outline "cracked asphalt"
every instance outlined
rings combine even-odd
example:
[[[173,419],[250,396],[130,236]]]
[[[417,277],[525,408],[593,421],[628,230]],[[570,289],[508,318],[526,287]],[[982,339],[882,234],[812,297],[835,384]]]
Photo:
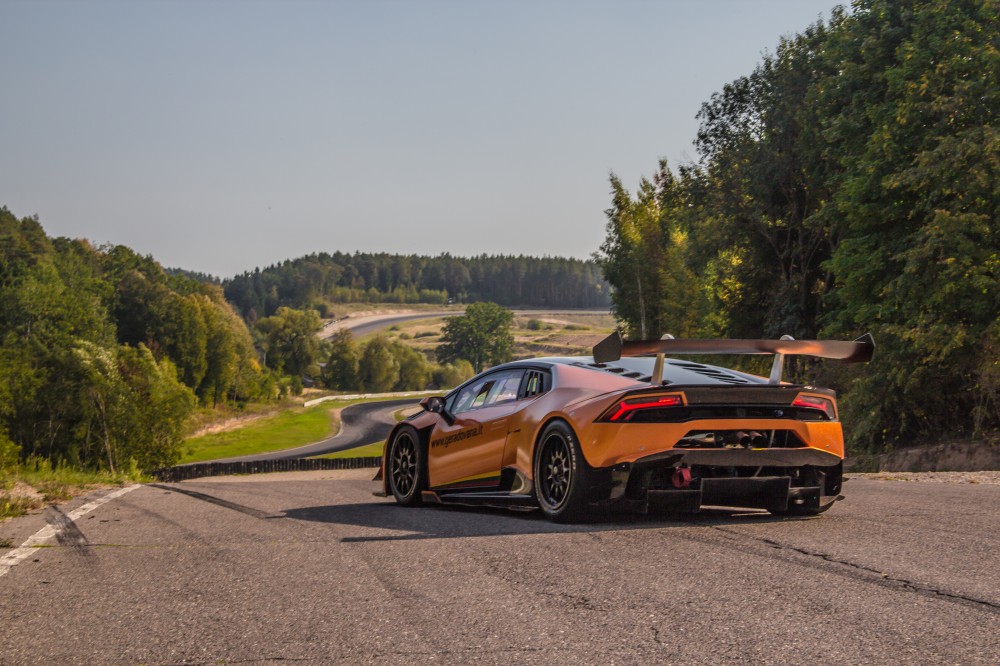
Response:
[[[1000,486],[853,479],[844,488],[848,499],[816,519],[777,519],[759,512],[706,511],[692,518],[622,517],[591,525],[555,525],[534,514],[455,508],[404,509],[371,495],[370,470],[206,479],[145,486],[103,505],[64,530],[64,536],[0,577],[0,665],[37,664],[501,663],[788,663],[997,664],[1000,652]],[[64,512],[51,511],[0,526],[0,537],[16,540],[45,523],[62,524]]]

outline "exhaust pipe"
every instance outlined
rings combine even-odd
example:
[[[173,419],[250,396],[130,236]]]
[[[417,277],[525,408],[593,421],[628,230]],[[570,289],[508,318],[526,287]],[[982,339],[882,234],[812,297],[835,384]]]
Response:
[[[767,441],[767,437],[761,433],[756,431],[751,431],[750,435],[751,439],[751,446],[754,448],[765,448]]]
[[[740,445],[745,448],[749,448],[752,443],[752,435],[744,431],[738,431],[735,435],[736,439]]]

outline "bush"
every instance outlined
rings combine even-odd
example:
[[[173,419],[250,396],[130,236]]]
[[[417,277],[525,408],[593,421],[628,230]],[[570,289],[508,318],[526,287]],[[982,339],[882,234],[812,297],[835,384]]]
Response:
[[[13,471],[18,467],[20,460],[20,456],[21,450],[19,446],[11,441],[3,431],[0,431],[0,471]]]

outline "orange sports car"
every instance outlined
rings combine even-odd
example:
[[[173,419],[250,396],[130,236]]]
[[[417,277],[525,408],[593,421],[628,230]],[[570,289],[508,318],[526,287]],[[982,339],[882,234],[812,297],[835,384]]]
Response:
[[[853,362],[869,362],[875,346],[870,334],[851,342],[834,341],[669,339],[625,342],[616,332],[594,347],[591,357],[538,358],[507,363],[487,370],[443,396],[424,398],[421,411],[400,423],[389,434],[379,475],[381,497],[391,495],[404,507],[430,503],[538,508],[555,521],[583,521],[605,508],[694,512],[706,505],[765,509],[775,514],[818,514],[840,499],[844,446],[834,390],[781,381],[784,355],[807,355]],[[770,377],[760,377],[726,368],[670,358],[682,354],[775,354]]]

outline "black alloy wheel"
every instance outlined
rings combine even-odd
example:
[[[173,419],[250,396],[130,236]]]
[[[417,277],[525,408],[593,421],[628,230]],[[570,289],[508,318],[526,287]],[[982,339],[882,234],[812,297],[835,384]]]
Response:
[[[416,431],[407,425],[398,431],[393,439],[386,461],[388,479],[390,490],[398,503],[407,507],[421,504],[421,492],[425,487],[424,481],[426,464],[420,441]]]
[[[541,498],[550,508],[559,509],[567,499],[572,480],[571,453],[568,443],[560,433],[552,433],[543,443],[539,465]]]
[[[554,421],[545,428],[539,440],[534,468],[535,497],[547,518],[558,522],[573,522],[586,519],[588,515],[586,498],[589,491],[590,469],[582,454],[574,432],[564,421]]]

